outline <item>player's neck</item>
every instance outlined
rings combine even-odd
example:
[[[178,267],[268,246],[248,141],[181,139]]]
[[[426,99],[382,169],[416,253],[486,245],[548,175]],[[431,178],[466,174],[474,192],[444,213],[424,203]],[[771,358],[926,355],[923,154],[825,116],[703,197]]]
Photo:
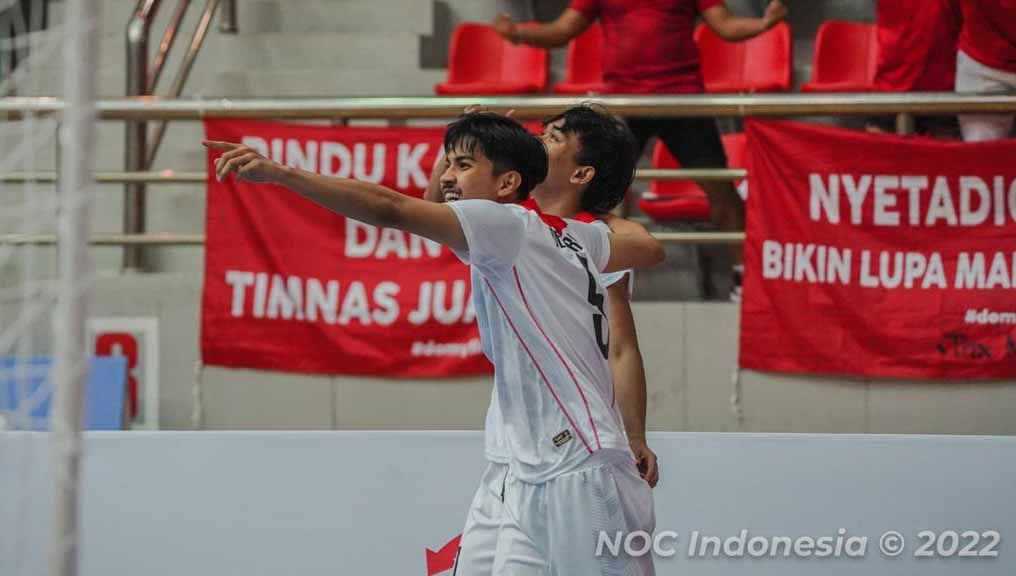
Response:
[[[555,191],[546,189],[541,185],[532,191],[532,196],[543,213],[566,218],[574,217],[582,211],[581,206],[581,191]]]

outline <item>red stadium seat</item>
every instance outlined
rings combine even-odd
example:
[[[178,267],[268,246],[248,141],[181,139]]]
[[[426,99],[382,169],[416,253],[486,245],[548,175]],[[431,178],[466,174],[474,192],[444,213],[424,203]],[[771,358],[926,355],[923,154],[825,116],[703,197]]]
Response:
[[[729,42],[719,37],[706,24],[700,24],[695,30],[694,39],[700,51],[701,67],[706,91],[712,93],[751,93],[788,91],[792,85],[792,42],[790,26],[781,22],[763,34],[743,42]]]
[[[816,39],[813,63],[812,80],[801,87],[803,92],[865,92],[874,90],[874,81],[878,60],[877,27],[873,24],[832,20],[824,22],[819,28]]]
[[[566,80],[554,85],[553,92],[560,94],[591,94],[603,91],[602,58],[601,59],[602,32],[598,23],[592,23],[581,35],[570,42],[568,46]]]
[[[464,22],[454,30],[450,45],[448,75],[447,81],[434,86],[436,93],[442,95],[502,95],[541,92],[547,88],[548,54],[546,50],[524,45],[514,45],[500,37],[490,25]]]
[[[682,221],[710,221],[710,205],[707,195],[695,182],[686,180],[670,181],[657,181],[652,182],[649,189],[639,200],[639,208],[652,219],[659,222]],[[745,133],[723,134],[722,139],[730,168],[745,168],[747,163],[746,154],[747,149]],[[667,169],[679,168],[680,164],[670,153],[662,142],[658,141],[654,147],[652,160],[654,168]]]

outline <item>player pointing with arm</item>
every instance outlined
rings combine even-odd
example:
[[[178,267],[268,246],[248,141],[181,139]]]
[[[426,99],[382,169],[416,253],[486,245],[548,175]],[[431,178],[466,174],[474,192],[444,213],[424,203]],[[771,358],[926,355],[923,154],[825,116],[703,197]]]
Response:
[[[281,184],[333,211],[377,225],[400,228],[446,244],[471,266],[474,300],[484,350],[495,366],[495,391],[508,454],[506,477],[500,496],[505,511],[493,560],[493,574],[653,574],[652,558],[605,558],[594,555],[599,532],[652,530],[655,525],[650,487],[638,475],[615,400],[608,361],[609,341],[604,290],[597,273],[654,264],[663,258],[661,246],[648,235],[609,234],[601,227],[542,214],[537,207],[506,203],[521,200],[547,175],[547,156],[543,145],[515,121],[491,114],[467,114],[450,126],[444,139],[448,165],[441,178],[442,187],[463,199],[454,203],[440,204],[413,199],[376,185],[314,175],[280,166],[239,145],[207,143],[224,154],[215,164],[220,179],[232,172],[245,179]]]

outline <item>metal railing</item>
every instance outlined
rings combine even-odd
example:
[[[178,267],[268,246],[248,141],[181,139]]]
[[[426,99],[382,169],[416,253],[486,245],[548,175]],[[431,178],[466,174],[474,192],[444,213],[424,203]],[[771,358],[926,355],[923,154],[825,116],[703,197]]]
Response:
[[[685,95],[653,96],[556,97],[391,97],[312,99],[213,99],[205,100],[142,98],[96,101],[96,114],[100,120],[200,120],[206,118],[284,119],[293,120],[382,119],[454,119],[466,106],[479,105],[502,110],[515,109],[515,117],[522,119],[538,119],[564,110],[580,102],[601,103],[620,116],[691,117],[858,116],[891,115],[954,115],[962,113],[1016,114],[1016,95],[987,95],[944,93],[884,93],[854,94]],[[13,119],[28,115],[36,116],[59,113],[63,110],[63,102],[56,97],[14,97],[0,99],[0,115]]]
[[[200,234],[98,234],[91,237],[90,244],[98,246],[137,246],[160,245],[203,245],[206,237]],[[657,232],[652,235],[663,242],[674,242],[688,244],[730,244],[744,242],[744,232]],[[0,245],[55,245],[57,241],[56,234],[8,234],[0,236]]]
[[[97,183],[104,184],[131,183],[164,184],[204,184],[209,176],[204,172],[178,172],[170,170],[161,171],[129,172],[96,172],[94,178]],[[637,169],[635,179],[640,181],[655,180],[730,181],[747,177],[747,171],[743,169]],[[56,183],[59,177],[55,171],[25,171],[19,172],[0,173],[0,182],[9,183],[35,182],[40,183]]]
[[[152,23],[161,5],[161,0],[139,0],[127,27],[127,96],[152,97],[190,5],[191,0],[179,0],[164,32],[150,71],[148,66],[149,50],[148,46]],[[159,122],[149,142],[146,118],[136,118],[127,123],[125,142],[125,165],[127,170],[136,173],[150,170],[165,134],[167,120]],[[165,97],[174,99],[180,96],[206,37],[220,0],[206,0],[205,6],[179,68]],[[145,231],[146,201],[145,180],[135,179],[127,181],[125,188],[124,230],[132,234],[139,234]],[[142,251],[134,246],[124,250],[124,268],[129,269],[143,269]],[[224,18],[226,25],[219,24],[223,31],[231,23],[235,31],[235,2],[227,0]]]
[[[1016,114],[1016,95],[975,95],[947,93],[919,94],[821,94],[653,96],[632,97],[620,96],[575,99],[562,97],[452,98],[423,97],[260,100],[188,100],[130,99],[96,102],[96,112],[99,119],[128,121],[153,120],[195,121],[210,118],[281,119],[298,120],[377,119],[446,119],[456,117],[465,106],[477,104],[500,110],[514,109],[516,118],[525,119],[541,118],[582,102],[598,102],[620,116],[686,117],[691,116],[763,117],[784,116],[855,116],[896,115],[899,128],[912,127],[913,115],[949,115],[961,113],[993,113]],[[143,188],[144,184],[205,183],[207,175],[199,172],[133,170],[124,172],[100,172],[95,177],[101,183],[126,183]],[[203,242],[202,235],[170,234],[146,235],[125,227],[125,234],[94,236],[93,244],[138,247],[151,244],[197,245]],[[42,116],[62,114],[64,103],[56,98],[0,98],[0,118],[16,119],[26,115]],[[744,170],[720,169],[683,169],[671,170],[645,169],[636,173],[639,180],[735,180],[747,176]],[[743,233],[718,232],[656,233],[662,241],[688,243],[734,243],[743,241]],[[52,172],[19,172],[0,174],[0,182],[54,182],[58,176]],[[53,242],[49,235],[0,235],[0,244],[45,244]]]

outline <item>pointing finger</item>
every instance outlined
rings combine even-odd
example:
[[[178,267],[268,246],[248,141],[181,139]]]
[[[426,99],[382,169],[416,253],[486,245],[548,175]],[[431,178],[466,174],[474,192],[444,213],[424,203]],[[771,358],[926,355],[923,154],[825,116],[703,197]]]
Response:
[[[207,148],[223,152],[235,149],[241,145],[232,143],[220,141],[207,140],[203,140],[202,143]]]

